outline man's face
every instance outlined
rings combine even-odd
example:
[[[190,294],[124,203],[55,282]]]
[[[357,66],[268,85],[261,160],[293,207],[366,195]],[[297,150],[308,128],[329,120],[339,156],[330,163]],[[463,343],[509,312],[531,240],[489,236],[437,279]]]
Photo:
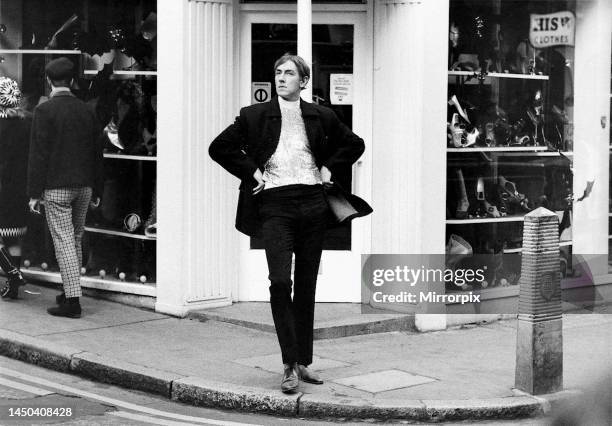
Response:
[[[287,101],[295,101],[299,99],[301,90],[306,84],[309,78],[305,77],[301,80],[295,63],[293,61],[289,60],[278,66],[275,71],[275,82],[277,94]]]

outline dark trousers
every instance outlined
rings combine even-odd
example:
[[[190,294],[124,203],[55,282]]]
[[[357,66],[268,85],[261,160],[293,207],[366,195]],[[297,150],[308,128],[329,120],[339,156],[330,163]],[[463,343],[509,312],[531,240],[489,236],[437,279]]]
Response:
[[[326,226],[330,213],[321,185],[310,186],[304,185],[291,185],[262,191],[260,195],[260,215],[262,222],[263,238],[269,272],[271,309],[284,363],[298,363],[306,366],[312,364],[313,339],[313,328],[316,284]],[[291,296],[292,290],[291,270],[293,253],[295,253],[293,300]]]

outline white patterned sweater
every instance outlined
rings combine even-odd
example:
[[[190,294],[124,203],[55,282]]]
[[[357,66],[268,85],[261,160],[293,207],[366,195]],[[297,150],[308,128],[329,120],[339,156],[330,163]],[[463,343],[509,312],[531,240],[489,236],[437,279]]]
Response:
[[[276,150],[264,167],[263,179],[265,183],[265,189],[295,184],[313,185],[322,183],[321,175],[310,148],[300,107],[300,101],[287,101],[282,98],[278,97],[282,118],[281,132]]]

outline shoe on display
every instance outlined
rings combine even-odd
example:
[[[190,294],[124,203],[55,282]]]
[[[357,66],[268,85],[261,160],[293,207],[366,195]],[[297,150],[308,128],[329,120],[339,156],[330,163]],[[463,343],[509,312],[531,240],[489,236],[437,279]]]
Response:
[[[145,236],[150,237],[156,237],[157,227],[157,223],[153,223],[151,224],[146,226],[144,232]]]
[[[456,169],[456,174],[458,182],[460,198],[457,205],[455,217],[458,219],[463,219],[467,218],[469,206],[469,202],[465,185],[462,169]]]
[[[110,143],[121,151],[125,150],[125,147],[121,141],[118,134],[118,127],[113,118],[107,125],[106,125],[104,129],[104,133],[107,137]]]
[[[455,234],[451,234],[448,242],[446,246],[446,255],[456,255],[469,256],[473,254],[473,250],[471,245],[464,239],[460,236]]]
[[[475,127],[469,132],[465,132],[466,142],[461,146],[465,148],[471,146],[475,144],[480,134],[479,130]]]
[[[471,122],[465,110],[462,108],[456,95],[454,95],[448,100],[448,105],[453,105],[456,109],[460,116],[469,124],[471,124]]]
[[[494,218],[498,218],[502,216],[501,215],[496,206],[492,205],[488,201],[484,200],[483,202],[485,211],[486,211],[487,216]]]
[[[496,139],[494,129],[495,131],[495,124],[491,122],[489,122],[485,124],[485,142],[487,146],[491,147],[495,147],[496,145]]]
[[[464,135],[465,129],[465,125],[460,123],[459,116],[457,113],[454,113],[452,117],[451,122],[447,124],[449,132],[450,132],[448,136],[451,141],[453,147],[458,148],[462,147],[463,143],[462,144],[462,139]]]
[[[524,210],[529,211],[531,210],[528,205],[528,201],[527,197],[523,194],[519,193],[514,182],[509,181],[502,176],[499,176],[498,181],[500,189],[508,195],[508,201],[518,203]]]

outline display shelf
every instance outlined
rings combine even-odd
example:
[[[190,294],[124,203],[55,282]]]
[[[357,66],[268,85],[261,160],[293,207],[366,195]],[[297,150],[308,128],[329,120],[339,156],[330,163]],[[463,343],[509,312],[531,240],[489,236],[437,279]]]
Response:
[[[547,147],[543,146],[532,146],[530,147],[485,147],[451,148],[447,148],[447,152],[452,153],[459,153],[482,152],[512,153],[525,153],[530,154],[548,152],[552,155],[560,155],[555,151],[549,151]]]
[[[474,224],[491,223],[514,222],[521,222],[525,220],[523,215],[518,216],[514,215],[512,216],[508,216],[496,218],[485,218],[463,219],[446,219],[446,224],[451,225],[461,225]]]
[[[502,154],[505,156],[525,156],[548,157],[570,157],[574,155],[572,151],[538,151],[534,152],[529,152],[525,153],[515,152],[506,152]]]
[[[157,76],[157,71],[133,70],[113,70],[113,75],[137,76]],[[84,70],[84,75],[96,75],[101,71],[97,70]]]
[[[107,277],[103,279],[98,277],[86,276],[81,276],[80,280],[82,287],[86,288],[131,294],[143,296],[156,297],[156,288],[154,283],[138,283],[122,281],[118,279]],[[61,274],[58,272],[45,271],[41,269],[32,267],[30,268],[23,268],[21,272],[27,280],[36,281],[43,281],[58,284],[62,284]]]
[[[0,49],[0,54],[50,54],[73,55],[80,55],[82,51],[78,50],[63,50],[41,49]]]
[[[102,228],[99,227],[85,226],[85,231],[88,232],[115,236],[135,239],[146,240],[156,240],[156,237],[152,237],[141,234],[128,233],[128,232]]]
[[[516,74],[510,73],[500,73],[492,72],[484,74],[486,77],[503,78],[517,79],[528,80],[549,80],[549,76],[547,75]],[[475,71],[455,71],[449,70],[448,73],[449,76],[466,76],[479,78],[480,73]]]
[[[108,153],[104,153],[104,158],[119,159],[123,160],[142,161],[157,161],[157,157],[155,156],[146,156],[138,155],[122,154]]]
[[[522,248],[520,246],[519,248],[509,249],[504,249],[503,252],[505,254],[521,253],[522,252]],[[559,247],[566,247],[571,246],[573,245],[572,241],[560,241],[559,243]]]

